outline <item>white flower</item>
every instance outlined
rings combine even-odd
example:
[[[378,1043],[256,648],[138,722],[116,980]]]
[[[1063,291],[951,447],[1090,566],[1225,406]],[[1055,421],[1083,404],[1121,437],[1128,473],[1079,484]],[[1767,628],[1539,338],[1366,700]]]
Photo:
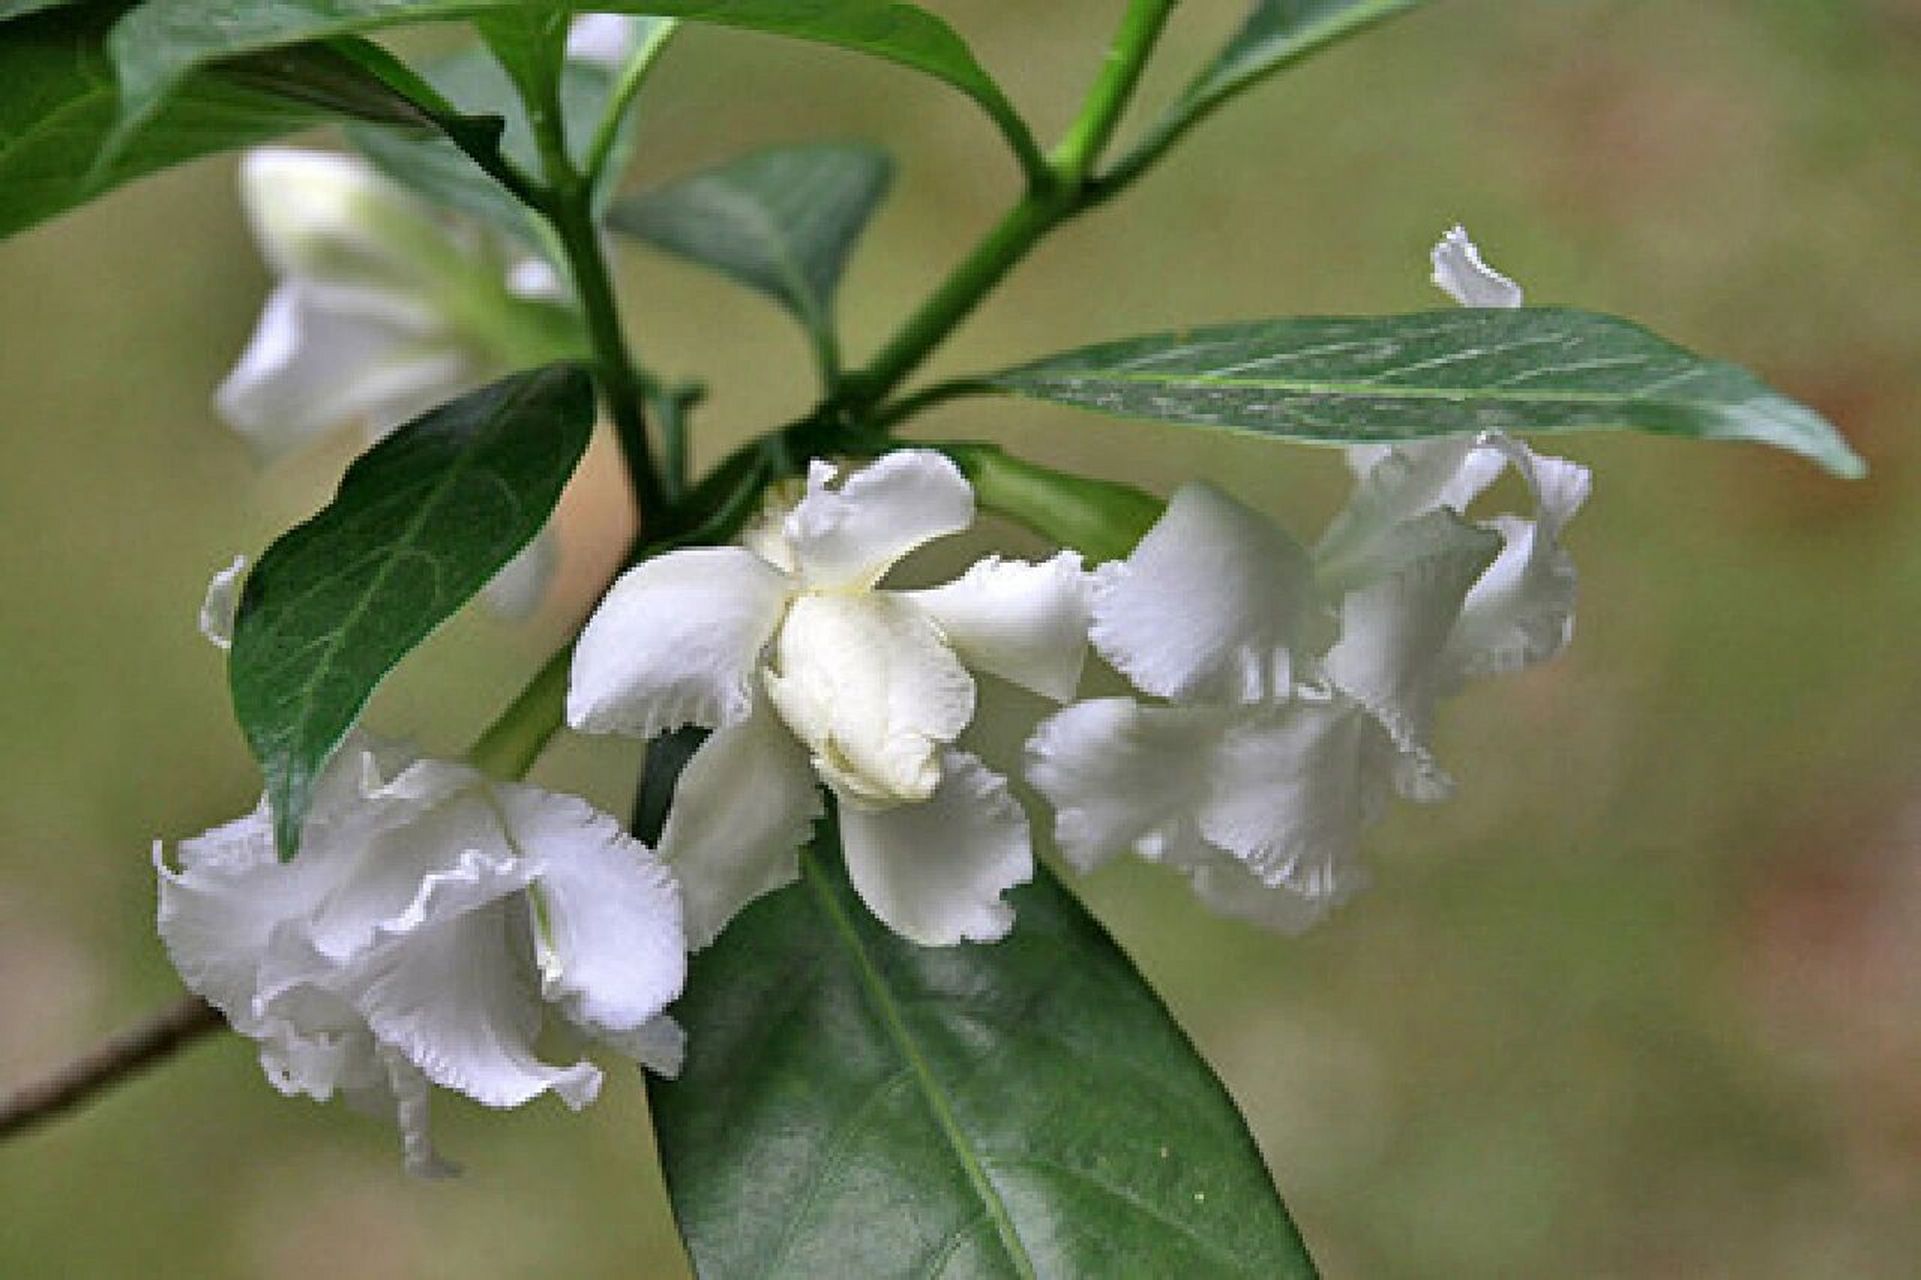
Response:
[[[606,13],[589,13],[577,16],[571,21],[565,47],[566,56],[572,60],[600,65],[616,71],[622,68],[638,47],[642,30],[641,19],[632,16]]]
[[[833,487],[834,467],[813,463],[804,495],[778,524],[750,534],[751,546],[688,549],[644,562],[617,581],[581,635],[572,671],[567,717],[577,729],[652,737],[687,723],[714,729],[681,778],[660,847],[684,885],[691,941],[704,946],[745,903],[797,876],[797,852],[819,810],[816,779],[831,785],[840,801],[840,830],[849,876],[877,918],[925,946],[994,940],[1011,928],[1012,910],[999,895],[1032,875],[1027,821],[1001,778],[954,744],[975,713],[974,671],[992,674],[1061,702],[1073,696],[1085,653],[1086,604],[1078,558],[1066,552],[1041,565],[985,559],[953,583],[928,591],[892,591],[877,585],[898,560],[926,542],[967,528],[974,516],[973,493],[953,463],[937,453],[909,449],[888,455]]]
[[[1119,697],[1076,705],[1044,721],[1029,744],[1028,778],[1057,806],[1057,838],[1065,855],[1084,871],[1128,850],[1185,871],[1215,909],[1289,931],[1307,927],[1362,884],[1358,836],[1395,793],[1420,802],[1442,799],[1452,787],[1428,744],[1436,704],[1471,678],[1518,669],[1557,655],[1571,635],[1575,576],[1559,534],[1588,494],[1588,472],[1498,434],[1350,449],[1357,488],[1311,556],[1262,517],[1206,485],[1185,486],[1130,558],[1096,573],[1090,633],[1096,649],[1138,688],[1176,704],[1154,707]],[[1458,227],[1434,251],[1435,280],[1461,301],[1519,306],[1519,289],[1486,266]],[[1520,475],[1533,501],[1533,519],[1505,515],[1470,523],[1463,512],[1509,466]],[[1332,644],[1315,642],[1332,618]]]
[[[1462,226],[1456,225],[1444,234],[1431,252],[1431,281],[1463,307],[1514,308],[1523,305],[1523,291],[1519,285],[1484,262],[1477,247]]]
[[[266,803],[251,814],[178,845],[179,871],[168,868],[156,843],[160,933],[182,978],[258,1044],[263,1070],[280,1091],[324,1100],[338,1093],[358,1108],[396,1120],[412,1172],[444,1172],[426,1132],[428,1085],[439,1084],[493,1107],[517,1106],[551,1090],[576,1110],[597,1096],[602,1072],[586,1060],[556,1066],[537,1056],[536,1040],[549,1016],[668,1075],[678,1071],[683,1036],[662,1010],[681,990],[686,968],[679,898],[669,872],[616,822],[578,799],[488,779],[463,765],[424,759],[356,734],[341,748],[321,779],[298,858],[278,862]]]
[[[247,153],[240,170],[243,203],[263,253],[278,279],[245,354],[215,394],[217,410],[265,462],[276,460],[356,421],[373,441],[431,409],[510,372],[578,354],[583,348],[579,322],[552,267],[536,258],[513,259],[479,227],[452,225],[426,204],[358,158],[332,153],[266,147]],[[498,594],[503,613],[537,595],[525,583],[552,554],[538,545]]]

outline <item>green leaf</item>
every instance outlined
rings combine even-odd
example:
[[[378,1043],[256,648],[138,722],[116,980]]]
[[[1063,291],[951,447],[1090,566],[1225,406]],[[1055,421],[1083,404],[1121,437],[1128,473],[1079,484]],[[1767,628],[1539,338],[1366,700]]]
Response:
[[[30,15],[50,8],[71,6],[81,0],[0,0],[0,21],[6,21]]]
[[[1216,326],[1095,345],[990,376],[985,382],[1020,394],[1122,416],[1326,443],[1406,440],[1488,430],[1526,433],[1625,428],[1680,437],[1761,442],[1801,455],[1842,477],[1859,477],[1866,467],[1828,421],[1731,364],[1702,359],[1625,320],[1573,309],[1460,309],[1387,317],[1297,318]]]
[[[80,205],[114,187],[170,165],[232,147],[255,144],[323,121],[327,114],[316,106],[268,94],[207,71],[190,76],[162,110],[133,135],[116,159],[100,173],[93,172],[117,117],[115,79],[103,44],[115,10],[86,6],[55,10],[0,25],[0,236],[8,236]]]
[[[558,92],[558,81],[563,63],[569,15],[564,9],[541,6],[523,5],[477,15],[475,25],[487,47],[520,89],[524,101],[543,102]]]
[[[1234,36],[1188,87],[1172,110],[1192,113],[1209,110],[1261,79],[1374,24],[1418,6],[1423,0],[1259,0]]]
[[[584,369],[557,365],[503,379],[411,422],[377,444],[348,469],[333,501],[316,516],[277,539],[248,578],[235,626],[229,676],[236,715],[262,768],[283,856],[293,856],[315,778],[387,672],[475,593],[542,528],[587,445],[594,417],[593,389]]]
[[[705,1278],[861,1276],[1313,1276],[1312,1264],[1229,1097],[1122,952],[1046,870],[1013,894],[1018,926],[999,944],[927,949],[905,943],[877,922],[850,888],[829,828],[803,857],[803,880],[755,903],[693,960],[689,987],[674,1011],[689,1032],[689,1060],[677,1081],[649,1080],[651,1104],[672,1204],[698,1273]]]
[[[411,130],[358,125],[346,129],[348,141],[386,174],[438,204],[483,221],[557,262],[560,256],[543,219],[488,175],[467,153],[446,138]],[[422,78],[462,113],[499,119],[503,128],[496,144],[500,153],[526,173],[539,173],[540,165],[531,129],[513,84],[501,66],[484,50],[474,47],[423,67]],[[608,76],[597,68],[569,68],[568,81],[584,78],[596,81],[603,96]]]
[[[351,37],[268,51],[212,66],[208,75],[286,100],[308,104],[337,117],[416,129],[441,126],[476,128],[489,138],[498,128],[487,122],[453,120],[433,91],[399,61],[369,41]]]
[[[124,111],[130,123],[145,118],[193,70],[211,61],[278,46],[414,23],[476,18],[503,12],[566,11],[574,6],[551,0],[262,0],[246,4],[209,4],[204,0],[148,0],[119,23],[111,42],[125,97]],[[824,43],[881,58],[935,76],[974,99],[1002,129],[1031,172],[1046,165],[1019,116],[958,35],[938,17],[912,5],[886,0],[628,0],[594,5],[595,10],[681,18]]]
[[[1419,6],[1424,0],[1256,0],[1252,11],[1231,39],[1188,85],[1117,168],[1120,173],[1140,169],[1172,144],[1183,134],[1230,99],[1262,79],[1375,24]]]
[[[349,142],[391,177],[439,204],[486,222],[558,264],[561,256],[545,221],[483,171],[461,148],[444,138],[411,130],[355,125],[346,130]],[[422,69],[421,78],[462,117],[498,119],[503,127],[495,145],[506,158],[524,172],[539,173],[541,166],[536,141],[514,84],[500,64],[483,49],[470,48],[435,61]],[[583,160],[616,89],[616,75],[604,66],[571,59],[561,71],[559,89],[570,152],[577,161]],[[651,39],[666,22],[654,22],[642,33]],[[603,177],[611,178],[617,170],[612,165]],[[607,195],[607,182],[596,195]]]
[[[834,366],[834,295],[852,249],[892,182],[893,162],[878,148],[855,144],[817,144],[766,149],[644,193],[615,202],[609,225],[666,251],[714,269],[780,302],[809,330],[830,373]]]

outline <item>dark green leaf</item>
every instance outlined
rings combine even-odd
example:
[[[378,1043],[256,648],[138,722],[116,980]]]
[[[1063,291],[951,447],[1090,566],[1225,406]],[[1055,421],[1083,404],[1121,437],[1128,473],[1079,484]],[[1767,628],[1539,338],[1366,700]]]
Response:
[[[30,15],[50,8],[71,6],[81,0],[0,0],[0,21],[5,21]]]
[[[386,173],[437,203],[483,221],[557,260],[543,220],[481,169],[464,151],[445,138],[419,132],[353,125],[346,131],[350,142]],[[504,123],[497,145],[501,153],[525,172],[539,173],[539,158],[525,111],[507,74],[487,52],[475,47],[424,67],[422,77],[462,113],[495,117]],[[584,78],[594,81],[604,97],[608,77],[598,68],[570,68],[568,79]]]
[[[119,185],[167,166],[228,148],[258,143],[323,121],[327,114],[315,106],[251,89],[208,71],[186,79],[164,108],[133,135],[111,164],[96,174],[103,144],[115,126],[117,110],[113,71],[104,49],[105,33],[115,17],[113,8],[78,7],[57,10],[0,25],[0,236],[12,234],[71,209]]]
[[[122,20],[111,39],[130,122],[145,118],[194,69],[214,60],[274,47],[412,23],[479,17],[508,11],[571,10],[556,0],[262,0],[246,4],[209,4],[204,0],[149,0]],[[912,5],[885,0],[628,0],[594,5],[596,10],[674,17],[810,40],[869,54],[933,75],[969,95],[989,113],[1031,166],[1038,160],[1031,137],[1000,90],[979,66],[962,40],[939,18]]]
[[[403,66],[373,43],[353,37],[268,51],[209,67],[206,75],[294,102],[304,103],[334,116],[383,124],[426,129],[437,124],[436,103],[407,96],[409,90],[426,88]]]
[[[702,1277],[1086,1276],[1312,1276],[1312,1265],[1233,1103],[1124,955],[1047,871],[1013,894],[1017,929],[999,944],[927,949],[905,943],[873,919],[849,887],[829,830],[804,857],[803,881],[755,903],[694,960],[688,991],[674,1010],[689,1031],[689,1058],[680,1079],[648,1085],[673,1209]]]
[[[894,167],[886,154],[868,145],[818,144],[766,149],[614,204],[609,225],[672,253],[710,267],[779,301],[831,351],[834,295],[851,250],[889,187]]]
[[[1022,394],[1123,416],[1327,443],[1404,440],[1488,430],[1525,433],[1627,428],[1673,436],[1765,443],[1804,456],[1843,478],[1864,475],[1865,466],[1831,425],[1809,408],[1778,394],[1735,365],[1702,359],[1627,321],[1572,309],[1460,309],[1387,317],[1298,318],[1217,326],[1096,345],[994,375],[985,381]]]
[[[578,366],[557,365],[502,380],[415,420],[377,444],[349,468],[331,504],[275,542],[248,578],[235,627],[229,675],[236,715],[263,770],[282,854],[292,855],[315,777],[388,671],[476,592],[541,529],[587,444],[595,415],[591,382]]]
[[[558,92],[558,80],[563,62],[569,15],[565,9],[524,5],[479,14],[474,23],[490,51],[521,91],[524,100],[543,102]]]

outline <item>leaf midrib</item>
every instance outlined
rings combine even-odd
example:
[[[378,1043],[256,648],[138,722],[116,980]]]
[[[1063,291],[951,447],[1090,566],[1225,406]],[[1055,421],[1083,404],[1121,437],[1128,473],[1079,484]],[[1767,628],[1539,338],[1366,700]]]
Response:
[[[1526,403],[1572,403],[1602,405],[1630,403],[1675,405],[1693,410],[1717,412],[1738,406],[1722,400],[1637,392],[1555,391],[1513,391],[1491,388],[1398,386],[1391,384],[1319,380],[1235,378],[1201,374],[1157,374],[1090,370],[1081,372],[1035,369],[1005,374],[1005,383],[1014,389],[1071,382],[1110,383],[1158,387],[1213,387],[1234,390],[1260,390],[1286,395],[1332,395],[1431,402],[1488,399]],[[1765,401],[1774,397],[1765,395],[1754,398]]]
[[[1038,1274],[1019,1237],[1009,1209],[988,1176],[984,1162],[958,1124],[947,1096],[910,1034],[899,1007],[869,955],[854,926],[809,852],[801,853],[802,875],[854,964],[862,985],[888,1036],[906,1062],[938,1126],[990,1218],[1014,1267],[1027,1280],[1037,1280]]]

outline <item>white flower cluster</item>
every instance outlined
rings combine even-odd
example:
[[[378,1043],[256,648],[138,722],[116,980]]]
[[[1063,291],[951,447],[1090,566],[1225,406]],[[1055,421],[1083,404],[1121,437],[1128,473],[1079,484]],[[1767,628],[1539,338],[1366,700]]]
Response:
[[[341,748],[321,778],[298,858],[278,861],[267,806],[179,845],[177,872],[154,850],[160,878],[159,930],[184,981],[259,1045],[263,1070],[280,1091],[324,1100],[338,1093],[357,1108],[394,1119],[402,1132],[408,1167],[419,1173],[444,1172],[426,1131],[428,1084],[455,1090],[492,1107],[517,1106],[549,1090],[577,1109],[597,1096],[602,1072],[584,1060],[560,1067],[540,1060],[535,1043],[550,1019],[671,1075],[681,1060],[681,1031],[662,1011],[681,989],[686,963],[679,898],[670,873],[613,818],[572,797],[491,781],[464,765],[430,760],[358,734]]]
[[[1393,797],[1436,801],[1452,787],[1429,745],[1437,703],[1471,681],[1555,656],[1571,636],[1575,575],[1560,534],[1588,493],[1586,470],[1492,435],[1352,449],[1353,498],[1311,552],[1262,516],[1205,483],[1183,486],[1129,557],[1088,571],[1071,551],[1035,564],[988,557],[943,587],[898,591],[883,584],[904,556],[973,524],[975,494],[953,462],[933,451],[902,449],[848,474],[816,461],[792,504],[776,507],[735,546],[680,549],[643,562],[614,583],[577,642],[566,713],[574,729],[649,739],[689,724],[709,731],[682,774],[656,851],[583,803],[354,739],[330,765],[295,861],[276,862],[265,809],[180,846],[178,872],[162,867],[161,931],[183,976],[259,1044],[266,1073],[284,1091],[346,1098],[398,1118],[412,1168],[436,1168],[424,1125],[429,1082],[502,1107],[550,1090],[579,1107],[600,1082],[592,1065],[551,1066],[535,1055],[535,1038],[549,1018],[665,1072],[677,1068],[680,1035],[663,1011],[681,989],[687,949],[707,946],[749,902],[797,878],[800,852],[832,792],[849,881],[879,920],[922,946],[995,941],[1015,923],[1005,893],[1033,876],[1030,824],[1007,779],[965,746],[985,675],[1060,703],[1027,740],[1024,777],[1051,807],[1058,847],[1082,871],[1127,851],[1183,872],[1210,908],[1289,932],[1309,926],[1360,886],[1359,835]],[[1519,289],[1484,265],[1458,228],[1435,250],[1435,281],[1466,305],[1519,305]],[[1526,488],[1532,514],[1470,519],[1468,507],[1510,468]],[[1089,646],[1142,695],[1075,700]],[[217,577],[202,623],[219,639],[242,566]]]

